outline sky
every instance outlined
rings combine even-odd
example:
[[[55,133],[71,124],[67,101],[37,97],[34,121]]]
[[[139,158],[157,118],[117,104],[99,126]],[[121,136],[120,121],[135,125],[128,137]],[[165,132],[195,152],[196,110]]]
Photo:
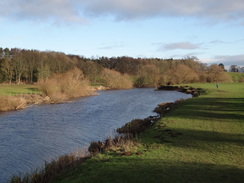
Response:
[[[226,66],[231,65],[235,65],[244,66],[244,0],[0,0],[0,47],[7,48],[35,49],[41,51],[52,51],[63,52],[67,54],[74,54],[87,57],[99,57],[103,56],[110,57],[125,56],[147,58],[161,58],[166,59],[170,58],[179,59],[193,56],[198,58],[201,62],[211,64],[217,64],[222,63]]]

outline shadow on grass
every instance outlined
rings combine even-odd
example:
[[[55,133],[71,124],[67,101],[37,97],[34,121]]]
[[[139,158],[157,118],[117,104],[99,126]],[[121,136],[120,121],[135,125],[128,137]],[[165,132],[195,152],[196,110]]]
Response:
[[[173,116],[182,118],[197,119],[201,119],[205,120],[206,119],[213,119],[211,120],[218,119],[244,119],[244,98],[223,98],[225,99],[219,98],[199,98],[196,100],[191,100],[190,102],[186,101],[183,107],[179,110],[173,111]]]
[[[97,161],[95,164],[91,163],[81,169],[76,171],[79,172],[79,176],[74,177],[71,171],[65,175],[65,178],[61,179],[65,182],[106,182],[110,182],[121,183],[119,182],[134,183],[146,183],[150,182],[159,183],[191,183],[195,182],[200,183],[209,183],[207,182],[216,183],[241,183],[244,179],[244,170],[240,169],[230,166],[225,166],[210,164],[205,164],[192,162],[192,163],[187,162],[175,161],[170,161],[159,159],[149,159],[151,158],[141,160],[137,157],[131,157],[127,158],[117,158],[107,162],[101,161]]]
[[[27,88],[27,89],[32,91],[33,92],[39,92],[41,91],[37,88]]]
[[[173,142],[169,144],[171,145],[169,146],[176,146],[184,148],[189,148],[202,150],[211,152],[212,151],[221,152],[225,149],[228,150],[232,145],[242,147],[244,147],[244,135],[240,134],[231,134],[218,132],[214,132],[198,130],[193,130],[178,128],[174,128],[170,131],[164,130],[162,130],[160,135],[158,132],[158,136],[153,137],[158,139],[160,143],[165,144],[165,142]],[[230,151],[232,150],[231,148]],[[237,152],[240,153],[242,152]]]

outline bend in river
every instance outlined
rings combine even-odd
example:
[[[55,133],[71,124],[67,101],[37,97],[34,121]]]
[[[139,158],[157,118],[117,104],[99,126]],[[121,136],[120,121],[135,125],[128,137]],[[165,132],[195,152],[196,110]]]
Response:
[[[71,103],[49,105],[33,106],[20,111],[9,112],[0,114],[0,182],[6,182],[12,176],[34,171],[38,167],[42,167],[45,161],[49,161],[54,158],[64,154],[72,152],[84,147],[93,141],[103,140],[113,134],[114,130],[122,126],[133,119],[140,118],[145,118],[151,115],[156,115],[152,111],[159,103],[166,102],[173,102],[179,99],[184,99],[192,97],[186,94],[174,91],[155,91],[150,88],[145,89],[118,90],[110,91],[99,91],[100,95],[80,98]]]

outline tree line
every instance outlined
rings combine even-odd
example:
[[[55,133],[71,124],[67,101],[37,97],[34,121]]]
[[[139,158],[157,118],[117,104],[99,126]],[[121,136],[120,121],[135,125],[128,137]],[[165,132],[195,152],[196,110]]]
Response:
[[[121,57],[111,57],[87,58],[76,55],[68,55],[59,52],[47,51],[29,50],[13,48],[0,48],[0,83],[14,83],[18,84],[23,83],[32,83],[39,82],[52,77],[58,74],[63,74],[75,68],[78,68],[89,82],[94,85],[109,85],[113,88],[118,88],[118,83],[123,83],[128,87],[134,86],[137,87],[149,87],[167,84],[175,84],[199,82],[229,82],[231,79],[221,66],[217,65],[208,66],[202,63],[196,57],[189,57],[181,59],[140,58],[134,58],[125,56]]]
[[[229,72],[235,72],[244,73],[244,67],[241,67],[237,65],[231,65],[229,69]]]

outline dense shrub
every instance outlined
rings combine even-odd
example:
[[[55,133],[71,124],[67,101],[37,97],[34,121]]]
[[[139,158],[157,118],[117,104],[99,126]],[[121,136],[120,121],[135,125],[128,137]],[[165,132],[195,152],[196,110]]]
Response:
[[[137,74],[137,78],[134,85],[137,87],[154,87],[158,86],[158,84],[162,82],[162,73],[160,73],[160,69],[156,66],[158,65],[148,64],[150,65],[145,65],[139,69],[138,68]]]
[[[89,84],[88,80],[85,79],[83,74],[81,70],[75,68],[63,74],[57,74],[55,75],[51,78],[39,82],[40,88],[46,95],[50,97],[51,101],[57,101],[75,97],[90,95],[92,94],[92,89]]]
[[[232,79],[227,72],[224,71],[223,68],[222,68],[217,65],[214,64],[210,66],[208,72],[208,77],[207,82],[232,82]]]
[[[132,81],[128,75],[126,74],[122,74],[116,71],[105,68],[102,72],[102,77],[105,83],[105,85],[111,89],[129,89],[133,87],[133,85]]]

